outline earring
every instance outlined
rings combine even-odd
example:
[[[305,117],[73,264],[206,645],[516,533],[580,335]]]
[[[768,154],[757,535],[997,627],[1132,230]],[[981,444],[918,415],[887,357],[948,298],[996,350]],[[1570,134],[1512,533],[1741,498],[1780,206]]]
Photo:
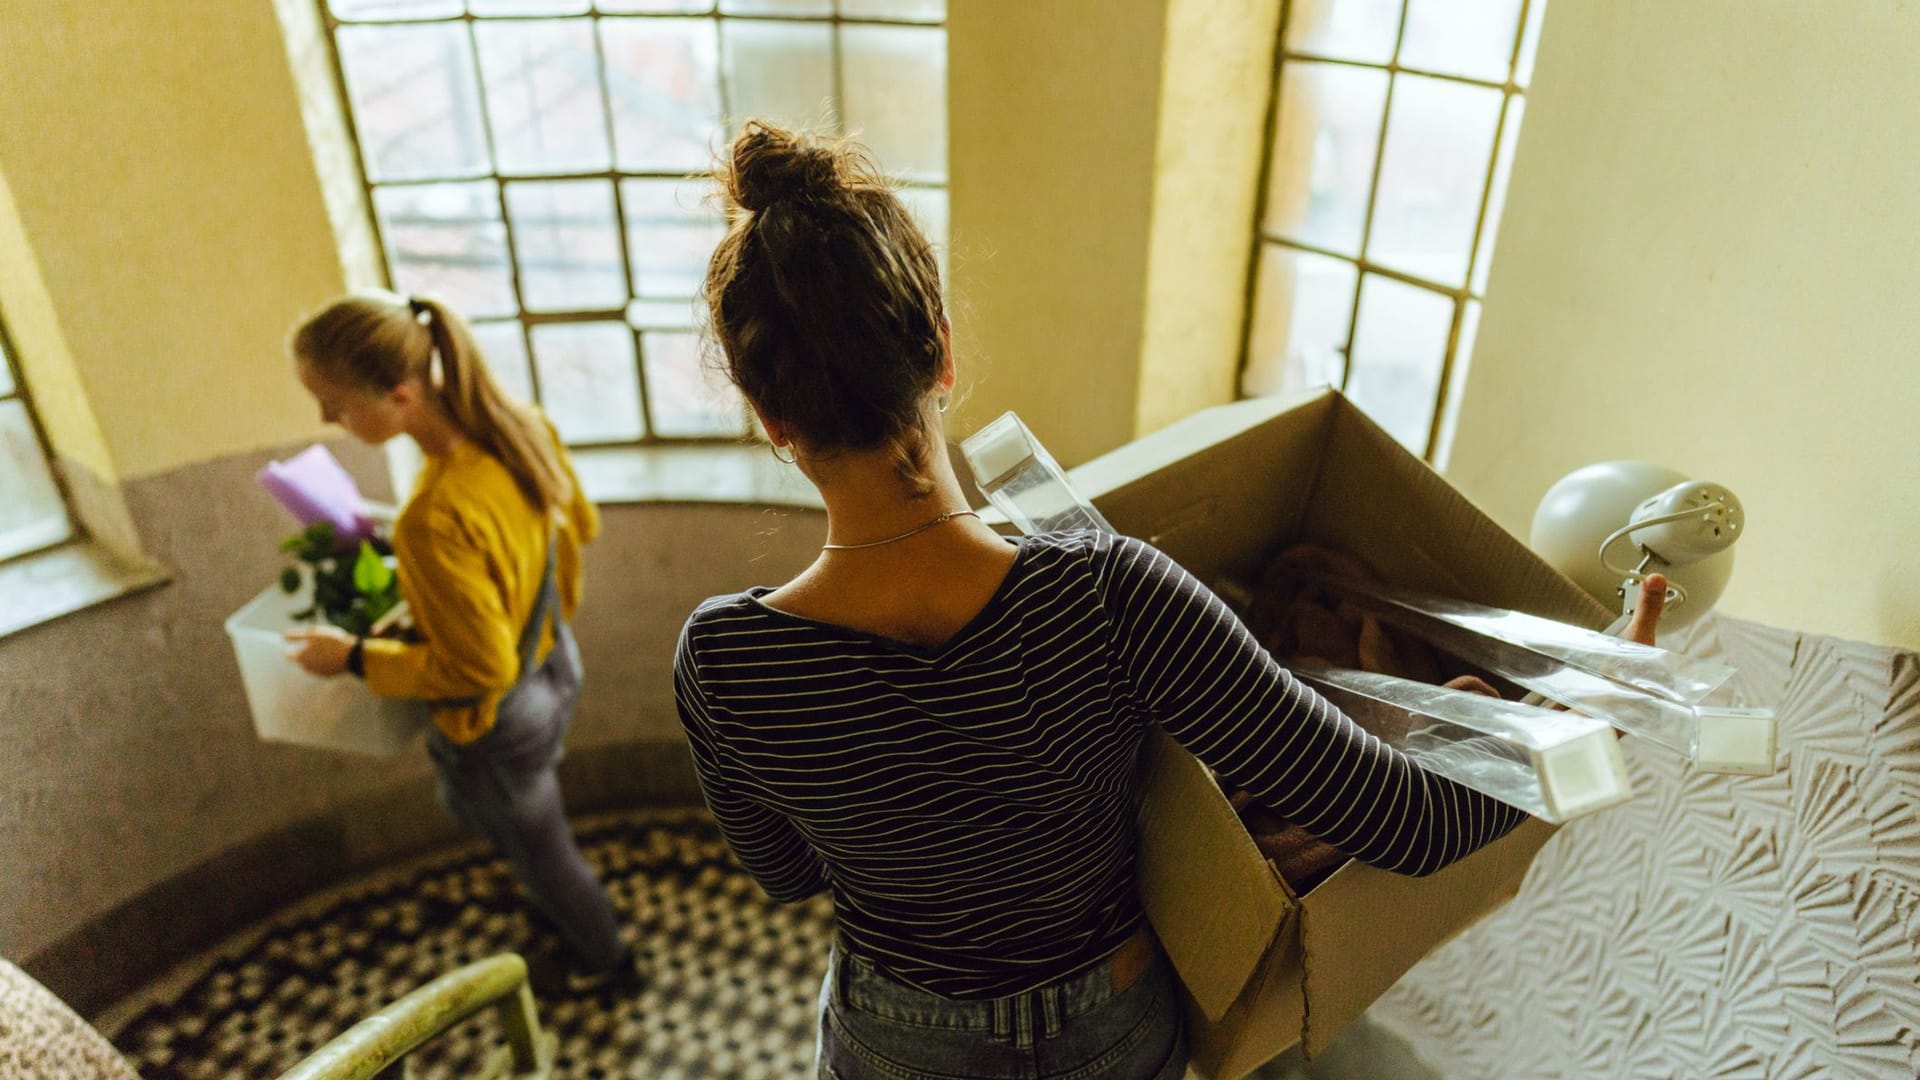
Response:
[[[951,404],[951,397],[944,395],[938,399],[936,404],[937,410],[940,414],[946,414]]]
[[[777,460],[784,464],[793,465],[797,464],[797,450],[791,451],[791,456],[786,457],[782,457],[779,452],[780,448],[777,444],[769,444],[770,451]]]

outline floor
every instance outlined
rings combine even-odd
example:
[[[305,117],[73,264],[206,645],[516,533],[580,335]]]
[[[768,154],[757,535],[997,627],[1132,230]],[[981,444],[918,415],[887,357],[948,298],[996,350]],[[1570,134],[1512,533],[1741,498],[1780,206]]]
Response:
[[[576,1080],[715,1078],[758,1080],[807,1076],[813,1052],[814,1008],[831,930],[831,905],[824,897],[792,908],[772,904],[732,861],[710,819],[696,810],[645,810],[577,820],[583,850],[605,879],[626,931],[646,960],[650,980],[642,993],[541,1003],[541,1021],[561,1039],[556,1076]],[[304,901],[191,961],[98,1019],[100,1027],[146,1077],[191,1079],[277,1076],[345,1028],[440,972],[499,951],[524,950],[534,937],[505,866],[475,843],[379,872]],[[1259,1074],[1269,1080],[1346,1080],[1351,1077],[1419,1078],[1433,1075],[1394,1037],[1362,1023],[1313,1065],[1285,1057]],[[416,1075],[424,1080],[463,1078],[500,1039],[492,1019],[483,1014],[415,1056]]]

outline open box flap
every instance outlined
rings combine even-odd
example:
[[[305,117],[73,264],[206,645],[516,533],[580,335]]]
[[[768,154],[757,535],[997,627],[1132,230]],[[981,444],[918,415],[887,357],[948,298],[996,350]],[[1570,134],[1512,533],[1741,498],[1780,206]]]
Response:
[[[1182,980],[1211,1021],[1221,1019],[1237,998],[1296,907],[1204,766],[1166,734],[1155,729],[1145,750],[1147,774],[1140,812],[1140,837],[1137,876],[1142,904]]]
[[[1258,399],[1207,409],[1071,471],[1071,480],[1120,533],[1149,542],[1210,586],[1224,577],[1251,579],[1275,552],[1274,538],[1296,535],[1320,474],[1327,431],[1338,396],[1324,392],[1304,400]]]
[[[1515,895],[1536,855],[1555,831],[1554,827],[1530,818],[1499,841],[1425,878],[1395,874],[1352,860],[1302,901],[1301,932],[1306,1005],[1301,1041],[1309,1057],[1325,1050],[1339,1033],[1430,952]]]
[[[1326,459],[1339,465],[1323,473],[1297,535],[1300,539],[1359,555],[1395,585],[1524,612],[1588,628],[1604,627],[1616,615],[1540,558],[1418,458],[1407,452],[1346,397],[1330,397],[1330,421],[1324,449]]]

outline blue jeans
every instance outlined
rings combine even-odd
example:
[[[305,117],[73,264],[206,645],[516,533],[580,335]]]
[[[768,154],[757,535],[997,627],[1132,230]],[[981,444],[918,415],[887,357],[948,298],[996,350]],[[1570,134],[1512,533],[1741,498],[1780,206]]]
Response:
[[[1151,962],[1132,984],[1116,992],[1110,960],[1046,987],[1005,998],[972,1000],[946,998],[891,980],[865,959],[835,950],[823,989],[817,1077],[826,1080],[1180,1080],[1188,1060],[1183,1016],[1171,967],[1156,946]]]

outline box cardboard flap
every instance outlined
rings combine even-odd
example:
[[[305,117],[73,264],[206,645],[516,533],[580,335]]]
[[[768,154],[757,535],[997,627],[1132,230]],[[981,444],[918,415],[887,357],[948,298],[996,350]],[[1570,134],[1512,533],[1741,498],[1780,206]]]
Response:
[[[1210,1020],[1219,1020],[1234,1002],[1296,908],[1203,764],[1157,728],[1145,749],[1147,774],[1141,806],[1137,880],[1142,904],[1182,980]]]
[[[1328,425],[1338,398],[1328,392],[1302,400],[1256,399],[1205,410],[1071,471],[1071,480],[1120,533],[1148,541],[1207,584],[1224,577],[1252,579],[1276,551],[1275,538],[1296,535],[1321,469]]]
[[[1589,628],[1604,627],[1615,615],[1507,532],[1417,457],[1407,452],[1346,397],[1332,397],[1325,455],[1339,466],[1324,471],[1307,512],[1300,538],[1359,555],[1394,584],[1525,612]]]
[[[1302,901],[1301,928],[1306,1004],[1302,1038],[1308,1056],[1324,1051],[1339,1033],[1430,952],[1515,895],[1536,855],[1556,829],[1533,818],[1499,841],[1425,878],[1398,875],[1355,861],[1349,863]]]

